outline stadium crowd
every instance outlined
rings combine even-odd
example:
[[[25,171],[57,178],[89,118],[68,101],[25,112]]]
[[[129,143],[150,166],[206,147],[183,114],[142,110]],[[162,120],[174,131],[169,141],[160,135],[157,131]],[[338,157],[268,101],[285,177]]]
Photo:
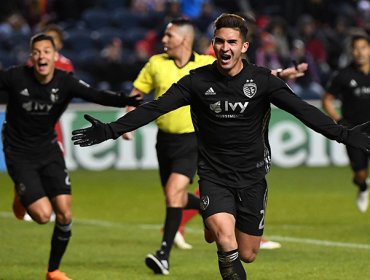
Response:
[[[210,43],[212,22],[222,12],[231,12],[243,15],[249,22],[250,49],[248,53],[251,62],[274,69],[291,66],[293,62],[308,62],[309,69],[306,75],[291,82],[290,85],[298,95],[305,99],[314,99],[321,98],[324,87],[333,71],[347,64],[350,57],[350,35],[359,28],[370,32],[370,0],[315,1],[311,0],[300,1],[286,0],[282,1],[266,0],[233,1],[225,0],[87,0],[76,1],[70,0],[36,0],[32,1],[20,0],[3,0],[0,15],[0,64],[3,69],[12,65],[26,63],[29,55],[28,50],[29,37],[53,23],[57,24],[64,30],[64,47],[60,52],[74,62],[76,75],[92,85],[103,89],[130,90],[133,81],[143,66],[153,54],[161,52],[161,38],[167,22],[172,18],[183,16],[192,19],[198,29],[194,49],[200,53],[206,53]]]

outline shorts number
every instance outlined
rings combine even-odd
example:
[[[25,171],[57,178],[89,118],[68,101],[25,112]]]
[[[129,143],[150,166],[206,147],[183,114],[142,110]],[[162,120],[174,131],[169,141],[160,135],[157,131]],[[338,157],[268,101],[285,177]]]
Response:
[[[259,224],[259,229],[263,229],[264,227],[265,214],[265,210],[261,210],[260,213],[261,215],[262,213],[262,218]]]

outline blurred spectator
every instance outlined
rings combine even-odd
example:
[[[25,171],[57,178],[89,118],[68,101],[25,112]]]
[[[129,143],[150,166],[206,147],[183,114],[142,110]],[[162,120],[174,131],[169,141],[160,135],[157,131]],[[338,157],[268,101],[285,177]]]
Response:
[[[277,48],[279,56],[286,60],[289,58],[290,54],[290,49],[289,42],[291,39],[291,37],[288,30],[288,26],[286,21],[283,18],[279,17],[273,17],[267,27],[267,31],[273,35],[275,39],[277,44]]]
[[[97,87],[102,89],[119,90],[122,88],[122,84],[126,81],[132,81],[138,74],[140,70],[142,65],[136,63],[137,61],[134,53],[132,50],[129,54],[125,53],[129,50],[124,50],[123,48],[121,39],[117,38],[113,38],[111,42],[100,52],[100,56],[97,58],[93,72],[97,86]]]
[[[315,21],[311,15],[305,14],[299,20],[297,24],[298,28],[298,38],[303,41],[307,50],[313,57],[315,61],[318,68],[319,74],[322,78],[322,82],[326,82],[329,76],[330,68],[327,62],[327,52],[325,43],[326,43],[325,37],[323,35],[317,27]]]
[[[314,59],[320,63],[325,62],[326,58],[326,51],[325,46],[320,37],[318,37],[318,33],[319,33],[317,29],[316,24],[312,16],[306,14],[302,16],[298,22],[298,36],[305,44],[308,51],[313,55]]]
[[[158,46],[160,42],[158,41],[157,34],[155,31],[151,31],[147,32],[144,38],[144,39],[139,40],[135,45],[135,49],[137,57],[138,60],[143,61],[147,61],[153,55],[159,52],[161,52],[160,47]]]
[[[341,54],[351,47],[349,47],[350,42],[349,35],[349,21],[346,17],[340,16],[336,18],[333,27],[329,26],[329,27],[325,29],[327,41],[328,42],[327,63],[331,69],[337,69],[340,64],[347,64],[347,62],[342,62],[340,61],[346,58],[344,57],[341,58]]]
[[[4,38],[8,38],[9,37],[15,33],[20,34],[26,36],[30,36],[31,32],[31,29],[24,17],[20,14],[20,13],[16,12],[8,16],[4,22],[0,24],[0,36]]]
[[[255,64],[258,66],[263,66],[272,69],[285,68],[286,62],[283,58],[279,55],[277,42],[274,36],[267,32],[262,32],[260,35],[260,39],[261,43],[259,47],[257,48],[256,53],[256,59]]]
[[[303,99],[320,99],[322,95],[324,90],[320,83],[320,78],[317,71],[316,64],[310,52],[306,49],[303,41],[297,39],[293,41],[292,60],[296,62],[297,64],[302,63],[307,63],[309,66],[304,76],[298,78],[294,80],[289,82],[290,85],[294,92]]]
[[[210,1],[208,0],[189,0],[185,1],[178,1],[181,3],[181,7],[182,15],[191,19],[193,19],[198,18],[201,14],[202,13],[203,5],[208,2]]]
[[[214,7],[210,1],[204,1],[202,5],[201,10],[199,14],[196,18],[193,19],[193,22],[196,27],[201,33],[206,34],[208,29],[219,14],[215,11]]]

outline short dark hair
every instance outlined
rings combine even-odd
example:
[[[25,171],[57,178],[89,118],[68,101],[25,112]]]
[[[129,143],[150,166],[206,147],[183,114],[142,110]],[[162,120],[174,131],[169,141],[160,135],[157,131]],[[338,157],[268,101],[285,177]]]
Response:
[[[56,49],[56,47],[53,38],[51,36],[44,33],[39,33],[31,37],[30,44],[30,48],[32,49],[35,43],[40,41],[44,41],[45,40],[50,41],[54,49]]]
[[[247,41],[248,29],[247,21],[242,17],[238,15],[234,14],[222,13],[214,22],[214,32],[222,28],[231,28],[239,30],[240,33],[243,40],[243,41]]]
[[[170,22],[168,22],[177,26],[182,26],[187,25],[194,26],[193,22],[188,18],[184,17],[178,17],[173,19]]]
[[[353,48],[354,43],[359,40],[365,40],[369,43],[370,43],[370,39],[369,35],[365,32],[357,32],[353,34],[351,38],[351,45]]]

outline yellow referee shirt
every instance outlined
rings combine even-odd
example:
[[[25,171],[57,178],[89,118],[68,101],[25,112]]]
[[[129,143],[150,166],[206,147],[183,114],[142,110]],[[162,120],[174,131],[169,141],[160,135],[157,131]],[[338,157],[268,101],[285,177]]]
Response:
[[[177,67],[173,59],[164,53],[152,56],[142,69],[137,78],[133,84],[135,88],[144,93],[147,94],[154,90],[155,92],[154,98],[156,99],[167,91],[171,85],[181,79],[185,75],[189,74],[190,70],[212,63],[216,59],[212,56],[193,53],[193,54],[189,62],[182,68]],[[159,117],[156,121],[158,128],[163,131],[168,133],[177,134],[190,133],[195,131],[192,123],[190,111],[190,106],[184,106]]]

